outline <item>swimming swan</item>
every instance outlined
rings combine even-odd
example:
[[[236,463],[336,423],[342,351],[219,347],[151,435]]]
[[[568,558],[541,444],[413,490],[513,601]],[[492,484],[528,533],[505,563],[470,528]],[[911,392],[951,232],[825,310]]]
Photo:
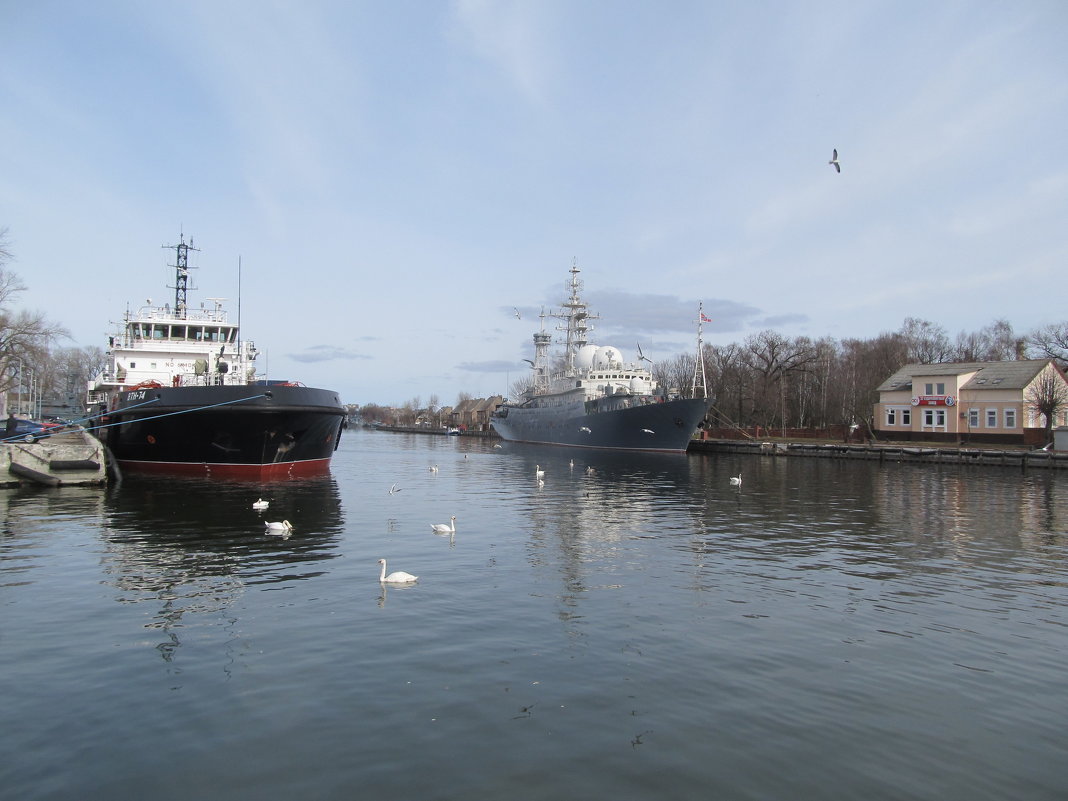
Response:
[[[450,516],[450,524],[431,524],[432,530],[436,533],[455,533],[455,526],[456,516]]]
[[[730,477],[730,484],[733,486],[741,486],[742,482],[742,474],[740,473],[736,476]]]
[[[269,506],[269,501],[266,501],[261,498],[256,501],[252,504],[252,508],[258,511],[262,511],[266,510]]]
[[[287,532],[291,532],[294,528],[288,520],[285,520],[280,522],[265,522],[266,529],[270,532],[282,531]]]
[[[544,477],[545,473],[540,467],[540,465],[536,465],[535,474],[535,478],[539,479]]]
[[[419,578],[404,571],[396,571],[386,576],[386,559],[379,559],[378,562],[381,566],[380,583],[393,584],[398,584],[413,583]]]

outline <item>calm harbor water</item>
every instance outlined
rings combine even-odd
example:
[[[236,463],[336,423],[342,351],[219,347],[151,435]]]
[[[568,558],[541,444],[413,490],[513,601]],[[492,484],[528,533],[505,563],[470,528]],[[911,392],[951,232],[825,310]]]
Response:
[[[0,577],[0,798],[20,799],[361,798],[375,793],[414,799],[992,799],[1061,799],[1068,784],[1068,476],[1053,472],[740,457],[635,456],[493,444],[478,440],[348,430],[326,479],[264,485],[133,479],[106,491],[84,488],[1,490]],[[413,587],[380,587],[376,561],[421,577]],[[289,538],[265,534],[264,519],[292,521]],[[429,527],[456,514],[456,535],[434,535]],[[260,495],[272,502],[264,516],[250,509]],[[547,471],[543,487],[534,481],[535,464]]]

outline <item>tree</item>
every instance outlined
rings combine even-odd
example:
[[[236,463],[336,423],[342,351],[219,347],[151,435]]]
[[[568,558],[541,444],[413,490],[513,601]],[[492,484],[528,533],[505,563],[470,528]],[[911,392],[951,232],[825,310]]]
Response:
[[[1024,399],[1039,412],[1044,415],[1045,442],[1050,443],[1052,439],[1052,430],[1057,414],[1068,407],[1068,386],[1064,373],[1054,364],[1050,364],[1041,372],[1037,378],[1029,387]]]
[[[1055,359],[1062,368],[1068,365],[1068,321],[1041,327],[1030,333],[1025,339],[1026,344],[1043,357]]]
[[[18,276],[7,268],[7,264],[13,258],[7,244],[7,229],[0,229],[0,417],[6,417],[8,393],[14,386],[23,384],[24,376],[28,373],[36,378],[44,375],[49,346],[59,339],[70,335],[63,326],[49,321],[42,313],[23,310],[14,311],[10,307],[15,297],[26,289]]]
[[[908,362],[927,364],[947,362],[953,358],[953,350],[945,330],[942,326],[917,318],[907,317],[899,333],[906,345]]]

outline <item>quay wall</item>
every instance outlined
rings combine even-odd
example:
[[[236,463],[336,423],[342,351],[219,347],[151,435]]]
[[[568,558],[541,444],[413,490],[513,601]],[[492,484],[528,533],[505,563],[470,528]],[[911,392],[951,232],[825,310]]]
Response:
[[[854,459],[906,463],[1005,466],[1046,469],[1068,469],[1068,452],[1032,450],[1021,448],[976,448],[911,445],[899,445],[751,441],[706,439],[692,441],[688,449],[688,453],[719,454],[740,454],[769,457],[805,457],[839,459]]]

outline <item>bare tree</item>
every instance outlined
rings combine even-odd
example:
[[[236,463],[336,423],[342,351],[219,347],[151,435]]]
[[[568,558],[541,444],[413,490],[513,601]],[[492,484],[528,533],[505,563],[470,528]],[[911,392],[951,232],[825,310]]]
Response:
[[[929,364],[946,362],[953,358],[953,350],[945,330],[942,326],[917,318],[907,317],[899,333],[904,340],[907,348],[907,362]]]
[[[1068,322],[1062,322],[1041,327],[1031,332],[1025,339],[1026,344],[1041,356],[1055,359],[1062,368],[1068,365]]]
[[[1045,443],[1052,442],[1052,430],[1057,414],[1068,407],[1068,384],[1062,371],[1054,364],[1050,364],[1028,388],[1025,399],[1033,407],[1044,416]]]
[[[44,375],[49,346],[59,339],[70,335],[64,327],[48,320],[42,313],[23,310],[14,311],[9,308],[14,299],[25,287],[17,275],[7,269],[7,264],[12,258],[7,242],[7,229],[0,229],[0,416],[7,416],[7,396],[11,388],[22,381],[27,371],[39,377]]]

